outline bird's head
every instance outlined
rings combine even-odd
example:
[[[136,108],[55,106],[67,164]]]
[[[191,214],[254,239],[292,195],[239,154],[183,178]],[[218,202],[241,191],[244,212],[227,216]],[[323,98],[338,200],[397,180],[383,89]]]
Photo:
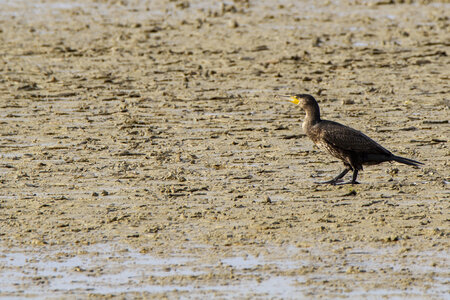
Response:
[[[297,94],[293,95],[286,95],[280,96],[286,99],[295,104],[299,105],[303,108],[310,106],[314,106],[318,104],[317,103],[313,96],[312,96],[308,94]]]

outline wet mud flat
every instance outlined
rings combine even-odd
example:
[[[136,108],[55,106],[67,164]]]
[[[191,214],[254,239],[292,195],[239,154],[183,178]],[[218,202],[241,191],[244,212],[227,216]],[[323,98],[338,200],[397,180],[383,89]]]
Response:
[[[255,298],[324,297],[382,297],[444,299],[448,293],[449,137],[449,33],[448,4],[441,2],[338,1],[321,4],[293,1],[226,2],[218,5],[200,1],[95,1],[76,2],[0,1],[0,201],[1,297],[44,297],[49,294],[94,297],[110,296]],[[301,131],[302,112],[291,103],[282,103],[273,96],[290,92],[307,92],[317,97],[324,117],[358,128],[396,154],[426,163],[421,169],[392,163],[366,168],[360,175],[360,186],[316,186],[313,181],[329,179],[340,171],[341,163],[314,147]]]

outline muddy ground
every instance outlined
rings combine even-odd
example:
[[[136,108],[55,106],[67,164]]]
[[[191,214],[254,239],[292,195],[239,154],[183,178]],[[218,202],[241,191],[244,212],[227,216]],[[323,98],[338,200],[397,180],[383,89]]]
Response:
[[[449,266],[449,73],[449,4],[438,1],[293,1],[238,1],[213,4],[208,1],[18,1],[0,0],[0,201],[1,297],[41,297],[71,295],[75,297],[147,297],[290,298],[383,297],[441,299],[448,295]],[[304,113],[294,104],[281,102],[275,95],[293,92],[311,93],[318,99],[323,116],[360,129],[396,154],[422,161],[425,167],[417,168],[393,163],[368,167],[359,175],[360,185],[315,185],[313,181],[329,179],[340,172],[342,164],[313,146],[300,129]]]

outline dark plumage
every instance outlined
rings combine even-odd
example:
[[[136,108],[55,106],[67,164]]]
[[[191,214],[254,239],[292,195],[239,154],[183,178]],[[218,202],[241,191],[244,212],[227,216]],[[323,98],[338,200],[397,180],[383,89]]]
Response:
[[[306,94],[298,94],[294,96],[289,96],[290,101],[301,106],[305,110],[306,114],[302,127],[306,134],[318,147],[327,151],[335,157],[343,161],[345,168],[340,174],[333,179],[322,183],[336,184],[351,170],[353,171],[352,184],[359,183],[356,181],[359,170],[363,170],[363,165],[373,165],[388,161],[396,161],[404,164],[416,166],[424,164],[423,163],[410,159],[394,155],[389,151],[361,132],[336,122],[324,120],[320,119],[320,111],[319,106],[313,96]]]

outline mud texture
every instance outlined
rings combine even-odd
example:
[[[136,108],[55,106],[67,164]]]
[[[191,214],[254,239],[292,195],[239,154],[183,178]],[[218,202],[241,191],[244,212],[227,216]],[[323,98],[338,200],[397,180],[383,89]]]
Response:
[[[242,1],[215,3],[208,1],[0,1],[0,248],[2,252],[0,296],[21,296],[72,295],[76,297],[154,297],[285,298],[388,297],[438,299],[448,297],[449,264],[449,105],[449,3],[428,1]],[[315,185],[313,181],[331,179],[343,168],[340,162],[315,148],[301,131],[302,111],[293,104],[281,102],[274,95],[290,93],[312,93],[318,100],[324,117],[359,129],[396,154],[426,163],[422,169],[390,163],[366,168],[358,178],[362,184],[354,186]],[[57,285],[65,276],[74,280]],[[54,266],[45,274],[43,266]]]

